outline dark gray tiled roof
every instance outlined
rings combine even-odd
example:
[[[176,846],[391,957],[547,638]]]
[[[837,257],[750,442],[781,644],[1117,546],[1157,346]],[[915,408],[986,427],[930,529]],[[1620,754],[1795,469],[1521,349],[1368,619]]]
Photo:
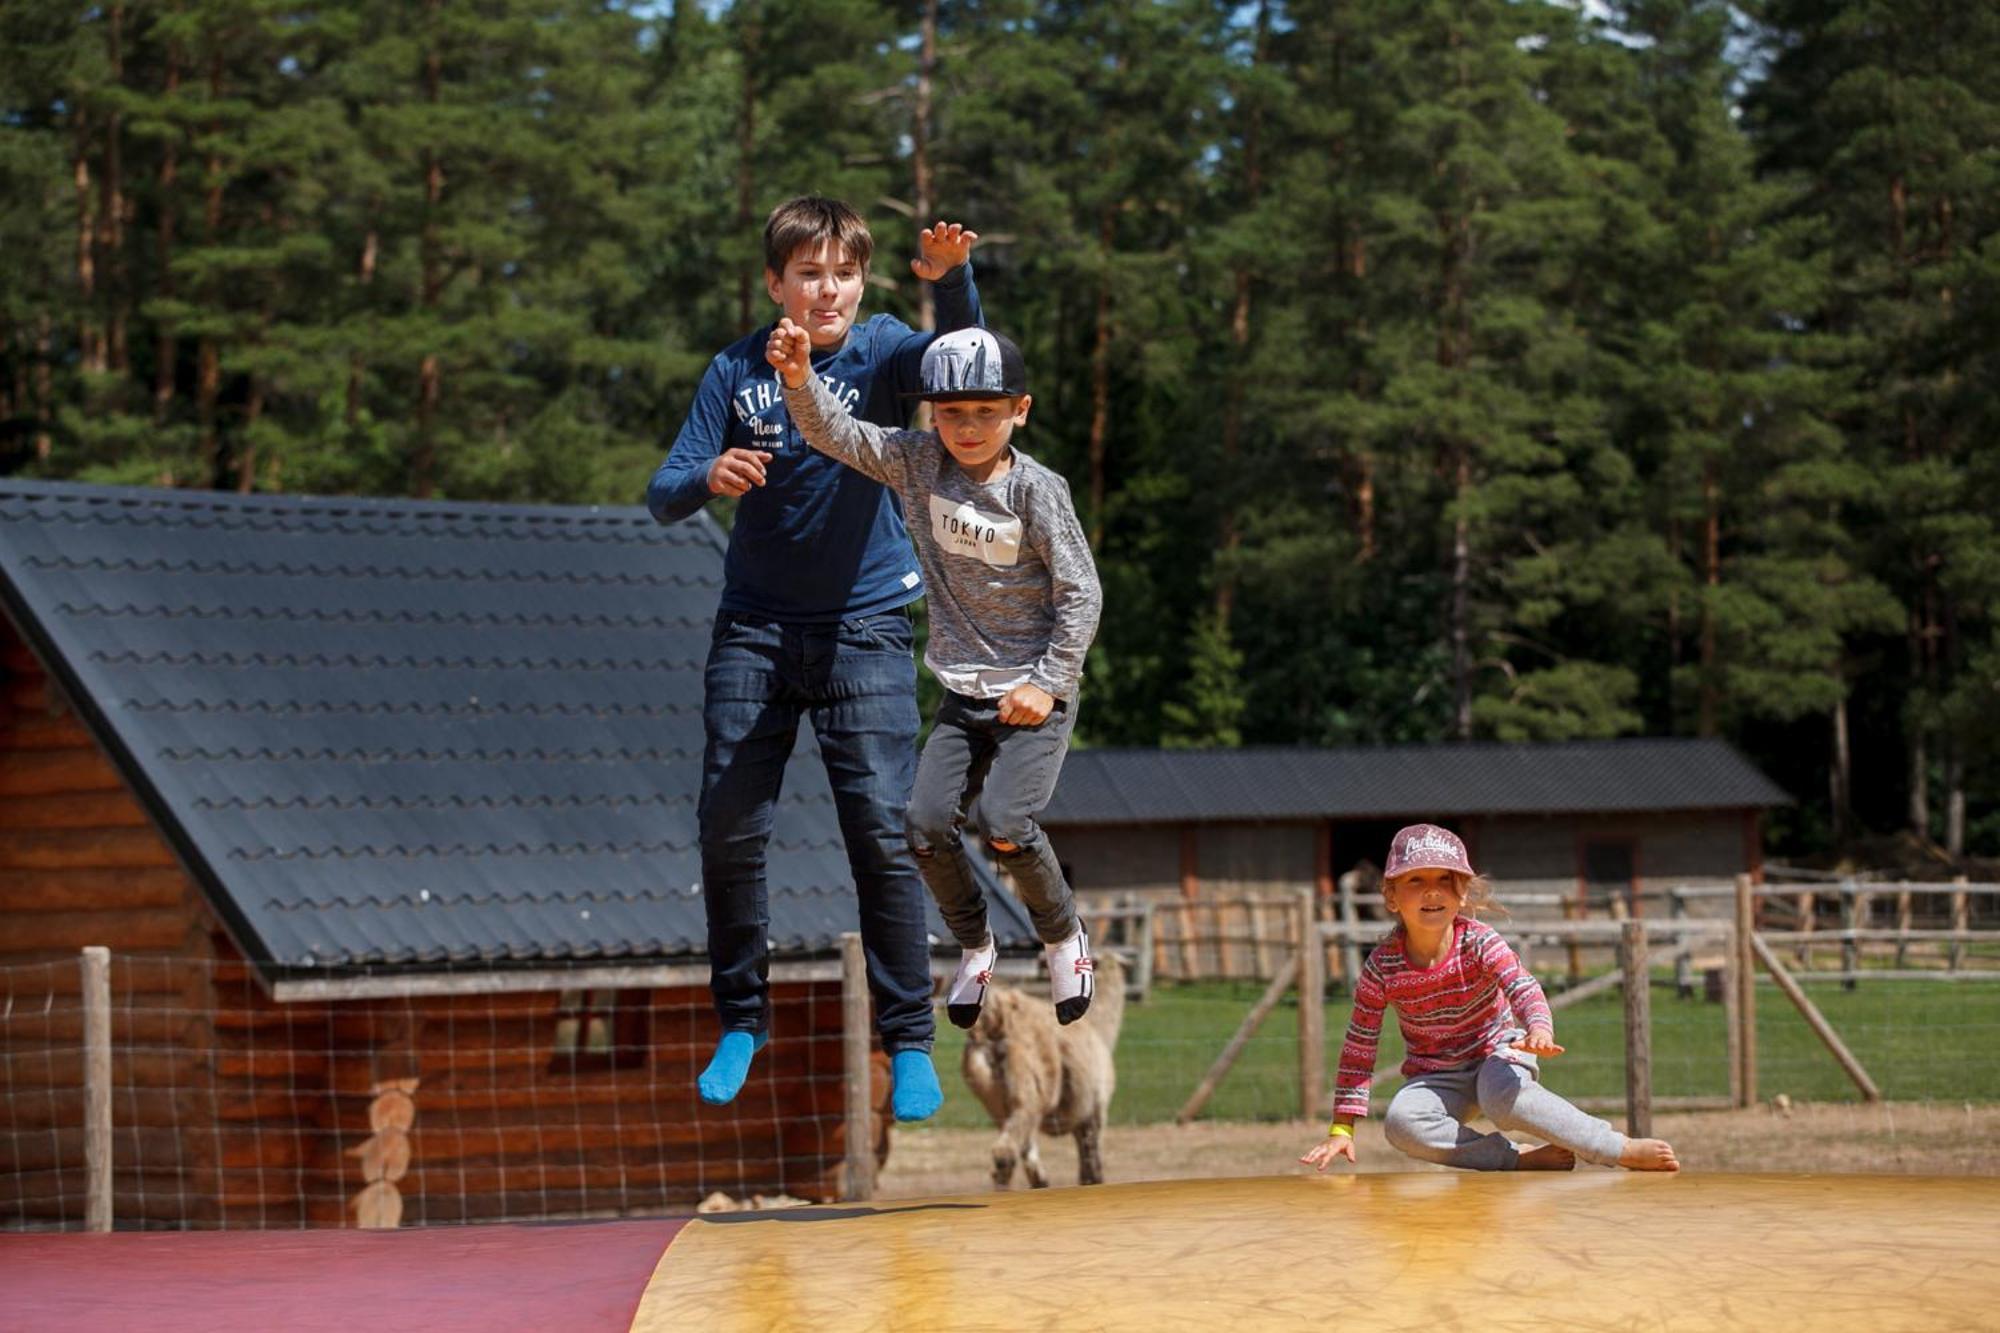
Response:
[[[683,961],[705,949],[695,811],[702,747],[702,665],[721,580],[722,536],[706,518],[662,528],[642,510],[266,497],[0,481],[0,583],[9,613],[50,666],[253,958],[270,971],[387,964],[429,969],[562,960]],[[856,920],[852,884],[825,777],[807,724],[788,765],[768,866],[775,947],[792,955],[829,951]],[[1035,943],[1020,906],[996,892],[995,930],[1010,947]],[[950,938],[931,908],[932,933]]]
[[[1336,749],[1145,750],[1115,749],[1072,751],[1044,821],[1053,825],[1224,821],[1282,821],[1357,818],[1444,818],[1478,814],[1547,814],[1763,808],[1791,803],[1787,795],[1725,742],[1713,739],[1635,739],[1539,744],[1467,743]]]

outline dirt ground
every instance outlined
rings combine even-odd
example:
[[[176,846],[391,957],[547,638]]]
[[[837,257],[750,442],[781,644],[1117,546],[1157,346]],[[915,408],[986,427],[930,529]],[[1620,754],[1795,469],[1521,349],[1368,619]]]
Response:
[[[2000,1105],[1898,1103],[1877,1105],[1811,1104],[1655,1116],[1654,1133],[1672,1142],[1685,1169],[1698,1171],[1960,1175],[2000,1175]],[[1295,1159],[1324,1133],[1319,1122],[1112,1126],[1105,1133],[1104,1160],[1109,1182],[1180,1178],[1273,1175],[1309,1172]],[[898,1129],[876,1197],[971,1193],[989,1189],[992,1130]],[[1358,1169],[1365,1171],[1431,1171],[1447,1169],[1413,1161],[1385,1144],[1378,1119],[1357,1125]],[[1077,1178],[1074,1145],[1068,1138],[1042,1143],[1042,1155],[1055,1185],[1072,1185]],[[1018,1172],[1014,1187],[1026,1187]]]

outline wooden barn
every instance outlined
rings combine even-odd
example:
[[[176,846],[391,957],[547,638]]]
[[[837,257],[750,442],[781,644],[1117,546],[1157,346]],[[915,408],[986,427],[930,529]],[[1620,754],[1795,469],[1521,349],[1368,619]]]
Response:
[[[83,1214],[80,948],[111,950],[114,1210],[118,1226],[332,1226],[618,1214],[686,1207],[713,1191],[836,1197],[845,1152],[838,938],[855,920],[851,878],[809,729],[801,729],[770,846],[775,1036],[740,1099],[727,1109],[700,1104],[693,1079],[712,1042],[694,806],[700,768],[702,666],[721,577],[722,537],[705,519],[661,529],[641,510],[257,497],[0,480],[0,1222],[3,1227],[73,1225]],[[997,894],[1003,943],[1033,944],[1019,906]]]
[[[1437,821],[1462,833],[1477,867],[1508,893],[1568,899],[1578,911],[1647,911],[1648,900],[1676,884],[1728,882],[1740,872],[1762,877],[1762,813],[1791,798],[1721,739],[1637,739],[1539,744],[1465,743],[1316,749],[1168,750],[1104,749],[1077,752],[1066,764],[1045,822],[1079,892],[1176,898],[1290,892],[1309,886],[1325,897],[1340,876],[1360,865],[1379,867],[1394,829],[1411,822]]]

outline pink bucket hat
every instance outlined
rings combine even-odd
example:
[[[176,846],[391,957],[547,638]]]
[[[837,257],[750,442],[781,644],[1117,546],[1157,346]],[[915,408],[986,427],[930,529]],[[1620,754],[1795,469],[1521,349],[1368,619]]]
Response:
[[[1463,842],[1455,833],[1435,825],[1426,823],[1404,827],[1393,836],[1383,878],[1388,881],[1419,868],[1439,868],[1468,875],[1474,874]]]

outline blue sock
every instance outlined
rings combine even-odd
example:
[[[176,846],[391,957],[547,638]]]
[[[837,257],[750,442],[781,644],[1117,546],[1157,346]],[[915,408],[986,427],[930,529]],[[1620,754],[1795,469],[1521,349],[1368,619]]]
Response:
[[[919,1121],[932,1117],[942,1105],[943,1095],[930,1053],[919,1049],[906,1049],[895,1053],[892,1059],[893,1107],[895,1120],[904,1122]]]
[[[698,1086],[702,1100],[715,1105],[727,1104],[736,1097],[747,1077],[752,1056],[766,1044],[768,1032],[729,1031],[724,1033],[707,1068],[699,1077]]]

